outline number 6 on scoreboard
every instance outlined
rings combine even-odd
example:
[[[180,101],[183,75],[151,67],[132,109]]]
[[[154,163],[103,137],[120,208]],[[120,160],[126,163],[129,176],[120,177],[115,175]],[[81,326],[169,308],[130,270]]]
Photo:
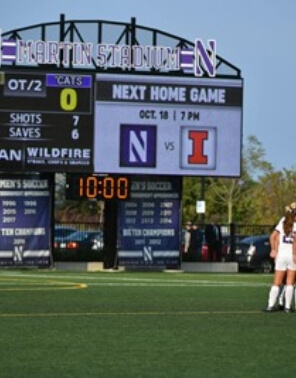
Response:
[[[60,105],[63,110],[68,111],[72,111],[76,109],[77,105],[77,93],[75,89],[71,88],[64,88],[60,93]]]

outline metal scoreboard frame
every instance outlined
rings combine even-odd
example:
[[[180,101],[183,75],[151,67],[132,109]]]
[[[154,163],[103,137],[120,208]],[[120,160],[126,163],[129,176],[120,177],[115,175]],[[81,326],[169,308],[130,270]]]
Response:
[[[26,70],[22,71],[2,70],[0,84],[0,162],[2,171],[88,172],[126,174],[144,174],[194,176],[216,176],[239,177],[241,172],[242,120],[242,79],[179,77],[154,75],[110,74],[99,74],[85,73],[80,71],[60,72]]]

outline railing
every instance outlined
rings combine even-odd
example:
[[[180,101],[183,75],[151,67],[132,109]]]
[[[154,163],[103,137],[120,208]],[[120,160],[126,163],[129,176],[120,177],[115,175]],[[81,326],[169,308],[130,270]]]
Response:
[[[222,233],[224,237],[224,242],[226,239],[230,261],[234,261],[234,255],[237,243],[240,240],[244,237],[259,235],[270,234],[273,229],[274,225],[265,225],[243,224],[221,224]],[[86,233],[90,231],[100,231],[102,234],[102,240],[100,251],[100,255],[95,255],[99,259],[103,259],[103,246],[104,242],[103,227],[102,223],[85,223],[56,223],[54,228],[64,229],[65,231],[72,228],[78,231],[81,231]],[[93,259],[94,255],[92,251],[84,251],[84,253],[79,255],[78,253],[73,250],[66,249],[62,251],[60,248],[54,248],[54,259],[57,261],[61,261],[66,258],[69,262],[71,258],[77,261],[82,258],[86,261]],[[180,249],[182,252],[182,240],[180,240]],[[200,229],[204,228],[201,224]]]

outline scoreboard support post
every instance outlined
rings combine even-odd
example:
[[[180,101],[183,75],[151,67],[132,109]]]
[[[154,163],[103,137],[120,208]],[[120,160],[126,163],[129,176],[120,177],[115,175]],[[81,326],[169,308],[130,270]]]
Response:
[[[103,255],[104,269],[109,269],[116,268],[117,262],[117,223],[118,201],[105,201],[104,216],[103,236],[104,244]]]

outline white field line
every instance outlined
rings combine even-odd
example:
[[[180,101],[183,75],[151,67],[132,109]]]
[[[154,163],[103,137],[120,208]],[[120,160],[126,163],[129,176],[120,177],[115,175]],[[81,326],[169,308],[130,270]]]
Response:
[[[64,279],[73,281],[73,279],[81,281],[102,281],[100,282],[87,282],[88,286],[141,286],[143,287],[148,286],[169,287],[176,286],[174,287],[203,286],[208,287],[210,286],[215,287],[219,286],[236,287],[263,287],[270,286],[271,283],[237,281],[227,281],[219,280],[220,275],[211,280],[202,280],[198,279],[194,280],[171,279],[139,278],[112,276],[94,276],[82,274],[69,275],[51,274],[27,274],[20,272],[6,272],[0,274],[0,277],[18,277],[23,279],[27,277],[29,278]],[[232,277],[228,275],[227,277]],[[1,279],[0,284],[1,286]]]
[[[23,318],[27,317],[34,318],[34,317],[38,318],[42,317],[47,318],[54,317],[52,318],[65,317],[123,317],[145,317],[149,316],[153,317],[166,316],[189,316],[212,315],[248,315],[252,314],[256,315],[261,314],[265,314],[261,311],[257,310],[232,310],[228,311],[218,310],[208,311],[204,310],[196,311],[163,311],[123,312],[88,312],[66,313],[6,313],[0,314],[0,318]]]
[[[178,283],[179,282],[171,283],[147,283],[149,282],[141,283],[122,283],[118,282],[114,283],[115,282],[88,283],[87,286],[104,286],[123,287],[121,286],[130,287],[186,287],[237,287],[235,288],[242,287],[269,287],[271,284],[257,283],[241,283],[219,282],[208,282],[208,283],[196,281],[196,284]]]

